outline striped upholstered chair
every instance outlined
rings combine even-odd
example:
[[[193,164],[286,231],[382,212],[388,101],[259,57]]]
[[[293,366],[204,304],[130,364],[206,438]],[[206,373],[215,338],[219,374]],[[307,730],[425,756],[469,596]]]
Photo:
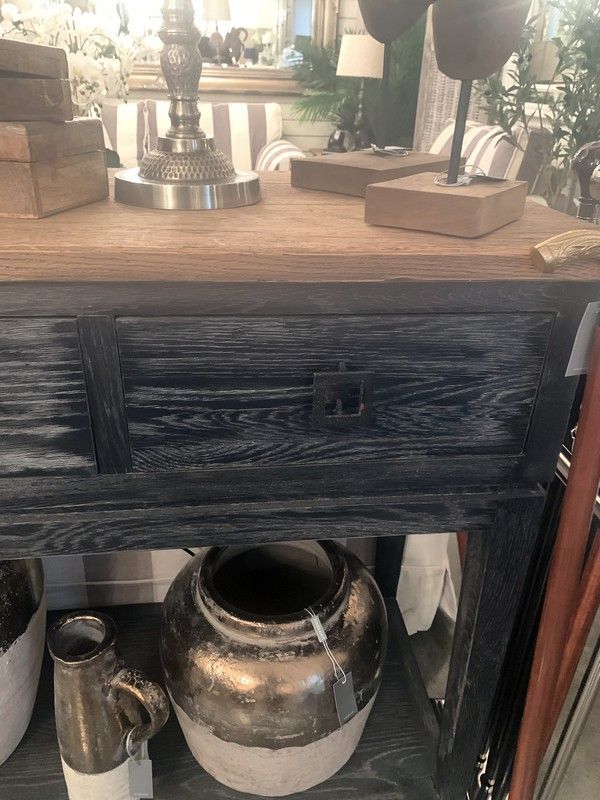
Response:
[[[469,121],[466,130],[462,153],[468,164],[480,167],[485,173],[493,177],[522,180],[529,182],[529,192],[537,199],[544,202],[539,195],[543,195],[545,187],[541,184],[540,167],[544,153],[548,148],[549,131],[539,128],[533,120],[527,132],[522,125],[516,125],[513,130],[515,143],[509,141],[499,126],[487,125]],[[449,121],[430,147],[432,153],[449,155],[454,131],[454,121]]]
[[[282,138],[283,125],[281,107],[276,103],[200,103],[201,125],[207,135],[214,138],[217,147],[230,157],[238,170],[288,170],[290,158],[304,155],[296,146]],[[171,124],[168,115],[169,101],[150,100],[120,104],[106,104],[102,110],[106,146],[117,152],[122,166],[130,167],[139,165],[144,154],[155,147],[159,134],[166,131]]]

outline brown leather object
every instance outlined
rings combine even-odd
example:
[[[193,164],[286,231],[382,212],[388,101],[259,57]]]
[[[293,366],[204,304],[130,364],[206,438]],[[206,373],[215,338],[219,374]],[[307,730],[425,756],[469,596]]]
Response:
[[[517,800],[533,800],[538,776],[549,734],[556,717],[556,706],[561,698],[557,696],[557,688],[564,694],[563,682],[572,673],[574,658],[581,646],[581,640],[570,636],[574,621],[578,627],[585,626],[595,600],[595,572],[586,571],[582,590],[581,579],[589,534],[600,477],[600,336],[600,326],[594,333],[589,372],[587,378],[558,532],[553,554],[520,732],[510,793]],[[563,668],[565,660],[570,663]]]
[[[374,38],[383,43],[390,43],[394,41],[417,21],[432,3],[434,0],[359,0],[359,5],[367,30]]]
[[[439,69],[450,78],[461,80],[483,79],[498,71],[507,61],[517,46],[525,25],[531,0],[438,0],[433,6],[433,31],[435,48]]]

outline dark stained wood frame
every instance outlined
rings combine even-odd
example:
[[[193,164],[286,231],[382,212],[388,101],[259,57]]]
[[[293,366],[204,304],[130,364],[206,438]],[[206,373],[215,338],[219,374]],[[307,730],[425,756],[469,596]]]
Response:
[[[86,384],[93,395],[89,408],[99,474],[91,477],[22,477],[0,482],[0,551],[4,557],[159,548],[314,538],[361,537],[371,530],[381,537],[377,576],[385,596],[392,598],[400,564],[402,536],[407,533],[431,533],[443,530],[466,530],[470,533],[446,701],[440,728],[437,782],[442,800],[463,800],[484,734],[498,677],[533,548],[545,495],[538,484],[552,476],[577,381],[563,377],[584,306],[598,294],[595,282],[552,281],[407,281],[312,283],[141,283],[0,283],[0,317],[70,316],[77,319]],[[221,468],[152,474],[133,474],[114,317],[123,316],[246,315],[321,314],[448,313],[551,313],[554,319],[536,405],[523,454],[480,458],[405,454],[404,458],[374,463],[275,467]],[[434,716],[425,709],[422,722],[433,742],[438,733]],[[416,693],[425,691],[416,679]]]

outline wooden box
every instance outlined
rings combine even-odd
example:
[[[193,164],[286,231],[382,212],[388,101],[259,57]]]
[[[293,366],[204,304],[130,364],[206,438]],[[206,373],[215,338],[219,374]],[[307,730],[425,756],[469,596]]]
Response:
[[[35,120],[63,121],[73,119],[73,111],[66,53],[60,48],[32,44],[24,42],[0,38],[0,120],[8,121]]]
[[[9,77],[24,77],[62,79],[68,79],[68,66],[67,55],[62,48],[36,44],[15,40],[0,38],[0,76],[7,73]]]
[[[0,122],[0,216],[39,218],[108,197],[108,186],[101,121],[97,119],[82,118],[64,123],[39,121],[21,122]]]
[[[10,217],[41,218],[66,210],[103,199],[108,196],[108,185],[105,155],[102,150],[74,155],[62,156],[57,158],[29,163],[19,162],[0,161],[0,217]]]
[[[17,77],[0,77],[0,120],[9,121],[25,121],[34,120],[65,121],[73,118],[73,110],[71,96],[70,82],[64,79]]]
[[[21,122],[0,122],[0,216],[38,218],[106,198],[109,194],[102,127],[99,119],[81,118],[66,122],[31,121]]]
[[[9,122],[0,122],[0,161],[33,162],[52,159],[68,155],[75,155],[104,149],[102,122],[95,118],[80,118],[62,123],[41,121]]]
[[[378,155],[370,151],[358,151],[340,154],[333,153],[311,158],[293,159],[291,169],[291,179],[293,187],[325,191],[355,196],[364,197],[369,184],[387,181],[425,171],[443,172],[448,166],[448,157],[434,154],[411,152],[406,155]]]
[[[370,224],[446,234],[468,238],[476,238],[517,220],[523,215],[529,185],[522,181],[481,182],[463,186],[443,186],[435,183],[435,174],[430,172],[368,186],[366,198],[365,221]]]

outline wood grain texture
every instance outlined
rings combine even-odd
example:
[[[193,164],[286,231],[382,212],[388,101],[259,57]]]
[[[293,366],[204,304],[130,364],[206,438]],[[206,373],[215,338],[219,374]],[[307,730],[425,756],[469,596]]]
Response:
[[[118,205],[108,200],[88,209],[76,209],[38,225],[16,220],[0,220],[0,280],[104,281],[166,280],[170,281],[243,282],[263,281],[312,283],[371,282],[398,279],[421,280],[547,280],[600,278],[600,266],[593,262],[559,270],[553,276],[542,278],[530,263],[530,248],[542,239],[575,228],[586,229],[590,226],[536,204],[529,205],[525,217],[510,226],[472,243],[451,237],[365,226],[363,200],[291,188],[287,175],[271,173],[261,176],[264,202],[250,208],[195,214],[187,212],[161,212]]]
[[[50,486],[32,481],[0,487],[0,556],[4,558],[73,553],[115,552],[123,550],[154,549],[324,538],[363,537],[370,530],[382,536],[438,532],[441,526],[451,529],[472,528],[487,530],[493,525],[495,500],[509,497],[529,496],[528,492],[496,492],[491,488],[476,491],[430,492],[368,495],[362,487],[361,493],[308,496],[300,476],[296,475],[296,496],[265,500],[233,499],[228,502],[214,500],[203,480],[208,473],[199,472],[192,483],[190,475],[126,476],[102,476],[86,481],[57,480]],[[269,481],[261,468],[254,474],[254,482]],[[242,495],[244,475],[241,470],[238,474]],[[197,497],[189,498],[195,486]],[[230,493],[235,493],[235,486],[229,485]],[[275,494],[280,487],[272,483]]]
[[[365,221],[372,225],[432,232],[467,238],[478,238],[519,219],[524,214],[528,185],[525,181],[506,181],[490,183],[476,183],[466,186],[440,186],[435,183],[435,172],[424,172],[419,174],[370,185],[366,193]]]
[[[318,157],[291,159],[291,181],[293,187],[332,192],[359,197],[365,197],[368,185],[376,182],[387,181],[421,172],[441,172],[448,168],[449,157],[434,154],[410,152],[403,156],[383,156],[370,152],[356,151],[341,154],[329,153]]]
[[[66,53],[62,48],[33,44],[6,38],[0,38],[0,75],[23,76],[62,79],[68,79],[68,65]]]
[[[500,453],[518,455],[523,449],[552,323],[550,315],[502,315],[340,317],[119,319],[117,325],[135,471],[152,471],[197,466],[351,462],[393,458],[414,453]],[[374,423],[360,430],[326,431],[311,424],[314,374],[336,370],[342,360],[348,369],[375,373]]]
[[[125,407],[121,378],[121,374],[114,319],[110,317],[96,316],[82,316],[77,318],[77,325],[87,392],[98,470],[100,474],[125,473],[131,470],[131,459]]]
[[[393,633],[384,670],[383,685],[357,751],[346,766],[335,776],[323,784],[299,795],[292,795],[291,800],[344,800],[351,798],[377,797],[381,800],[434,800],[432,779],[433,769],[429,748],[429,738],[423,727],[421,702],[425,691],[421,681],[419,694],[411,690],[420,677],[407,674],[405,660],[410,644],[397,607],[388,606]],[[52,695],[52,667],[48,656],[43,667],[40,689],[32,723],[20,747],[0,771],[0,797],[12,800],[38,800],[42,794],[55,800],[68,800],[62,775],[54,722]],[[219,784],[200,768],[189,752],[173,713],[167,725],[150,744],[150,755],[153,761],[156,800],[235,800],[244,796]],[[144,671],[151,679],[162,682],[158,651],[158,634],[161,606],[114,607],[108,612],[115,618],[119,631],[119,645],[126,662]]]
[[[73,118],[70,82],[66,79],[21,77],[4,77],[0,76],[0,120],[7,121],[28,121],[32,120],[65,121]]]
[[[595,280],[483,281],[413,281],[275,282],[242,282],[130,281],[103,282],[91,279],[76,281],[31,281],[19,279],[20,270],[16,267],[12,281],[0,281],[0,315],[5,316],[63,316],[97,314],[131,317],[142,316],[201,316],[209,315],[282,316],[309,314],[377,314],[400,313],[444,314],[450,312],[471,314],[504,313],[552,313],[566,317],[571,324],[578,325],[588,302],[600,299],[600,284]],[[46,227],[50,220],[38,224]]]
[[[104,152],[96,151],[29,163],[0,161],[0,217],[18,217],[38,219],[69,209],[104,199],[108,194],[107,178]]]
[[[474,775],[477,758],[482,749],[495,692],[535,544],[545,497],[540,490],[537,496],[497,504],[497,515],[493,529],[484,535],[475,528],[470,529],[454,640],[439,745],[438,781],[441,800],[464,800]]]
[[[66,319],[0,319],[0,475],[51,474],[95,474],[95,462],[90,432],[84,382],[75,321]]]
[[[0,161],[34,162],[44,160],[50,160],[63,156],[103,150],[104,144],[101,119],[94,118],[79,118],[63,123],[38,121],[22,122],[0,122]]]

